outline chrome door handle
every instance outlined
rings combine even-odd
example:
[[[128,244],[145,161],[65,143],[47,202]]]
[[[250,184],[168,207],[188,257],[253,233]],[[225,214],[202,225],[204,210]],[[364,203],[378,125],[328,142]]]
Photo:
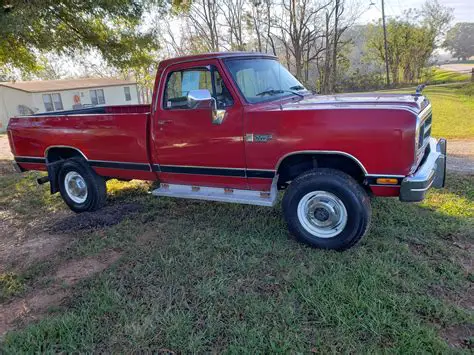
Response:
[[[172,121],[170,120],[158,120],[157,123],[159,125],[163,125],[172,123]]]

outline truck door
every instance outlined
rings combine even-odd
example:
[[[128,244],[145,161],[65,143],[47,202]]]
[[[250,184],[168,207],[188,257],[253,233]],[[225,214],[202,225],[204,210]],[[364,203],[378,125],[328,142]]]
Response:
[[[243,136],[243,109],[221,68],[218,60],[207,60],[188,63],[175,64],[165,68],[161,76],[155,113],[152,120],[152,152],[154,167],[161,181],[168,183],[246,189],[247,185],[245,174],[245,158]],[[216,124],[212,116],[212,107],[189,107],[187,95],[190,90],[207,89],[216,101],[217,109],[225,111],[223,122]]]

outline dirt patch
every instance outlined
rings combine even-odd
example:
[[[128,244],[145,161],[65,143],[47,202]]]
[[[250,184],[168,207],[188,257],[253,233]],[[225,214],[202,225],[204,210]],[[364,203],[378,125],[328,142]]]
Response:
[[[0,272],[4,272],[13,269],[24,269],[37,262],[48,259],[57,253],[68,241],[63,235],[52,235],[41,233],[41,234],[30,236],[31,238],[24,240],[15,241],[3,240],[1,241],[0,264]]]
[[[87,278],[94,274],[101,272],[114,262],[120,257],[121,253],[116,251],[108,251],[97,256],[77,260],[73,260],[61,266],[56,273],[55,279],[67,285],[73,285],[82,279]]]
[[[21,322],[25,323],[31,321],[43,318],[51,307],[58,306],[70,295],[69,289],[63,286],[72,286],[78,282],[102,271],[115,262],[122,254],[117,251],[109,250],[93,257],[70,261],[58,267],[51,286],[46,289],[35,290],[21,298],[14,300],[7,304],[0,305],[0,313],[2,316],[0,319],[0,336],[13,328],[17,323]]]
[[[2,316],[0,320],[0,337],[8,331],[12,329],[17,322],[27,322],[39,320],[46,314],[49,308],[60,305],[62,300],[68,296],[67,290],[55,289],[53,290],[44,290],[36,291],[32,294],[5,305],[0,305],[0,312]]]
[[[12,160],[13,158],[13,156],[10,151],[10,148],[8,140],[8,136],[5,134],[0,134],[0,160]]]
[[[474,140],[448,140],[447,147],[447,167],[448,171],[454,171],[471,174],[474,174]]]
[[[48,230],[54,233],[73,233],[79,231],[89,230],[112,226],[118,224],[128,216],[132,214],[142,211],[143,206],[139,204],[126,203],[124,204],[116,204],[107,206],[97,211],[71,215],[56,221]]]
[[[446,328],[441,331],[441,335],[451,347],[460,348],[470,349],[474,349],[474,343],[472,339],[474,336],[474,324],[460,324],[462,325],[457,325]]]
[[[8,160],[0,160],[0,176],[10,175],[11,174],[15,173],[15,170],[13,166],[12,161]]]
[[[49,222],[47,218],[41,221],[37,220],[33,220],[26,223],[22,222],[13,212],[6,210],[0,210],[0,247],[0,272],[13,269],[19,270],[27,268],[34,263],[51,258],[59,250],[64,247],[70,242],[70,238],[64,235],[56,234],[49,234],[44,231],[44,224]],[[64,216],[62,212],[55,214],[58,216]]]
[[[461,290],[455,292],[440,285],[432,285],[429,289],[430,294],[437,298],[445,301],[448,303],[456,305],[458,307],[474,312],[474,285],[468,284]]]

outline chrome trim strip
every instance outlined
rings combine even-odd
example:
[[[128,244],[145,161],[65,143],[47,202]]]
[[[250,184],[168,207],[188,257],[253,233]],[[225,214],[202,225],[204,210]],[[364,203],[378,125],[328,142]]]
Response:
[[[350,154],[345,152],[339,151],[316,150],[305,150],[303,151],[296,151],[288,153],[282,156],[277,163],[275,171],[278,171],[280,165],[284,159],[292,155],[301,154],[336,154],[345,156],[351,159],[357,163],[362,170],[364,174],[365,175],[369,174],[363,165],[357,158]]]
[[[364,176],[369,177],[378,177],[382,178],[384,177],[401,178],[405,178],[405,175],[400,175],[384,174],[367,174]]]
[[[387,185],[379,184],[381,185],[375,184],[369,184],[369,186],[378,187],[395,187],[399,188],[402,186],[400,185]]]
[[[79,149],[71,146],[61,145],[55,145],[47,147],[44,152],[44,156],[47,160],[48,151],[53,148],[67,148],[75,150],[80,153],[85,160],[88,160],[87,156]]]
[[[25,119],[49,117],[72,116],[76,117],[80,117],[85,116],[83,117],[98,116],[113,116],[126,114],[129,115],[145,115],[149,113],[147,112],[143,112],[145,113],[101,113],[79,114],[73,114],[75,113],[70,114],[58,115],[60,114],[48,115],[44,114],[40,115],[34,115],[16,116],[12,116],[15,118],[22,119],[26,118]],[[52,111],[53,113],[57,113],[59,111]]]
[[[406,106],[398,105],[385,105],[382,103],[367,104],[369,103],[360,104],[352,102],[347,101],[343,101],[331,102],[320,102],[309,104],[307,105],[312,107],[308,110],[352,110],[365,109],[374,110],[399,110],[406,111],[412,113],[416,118],[418,114],[417,108],[410,108]],[[283,108],[289,111],[305,110],[304,105],[295,108],[287,106]],[[323,107],[316,107],[319,105]]]
[[[165,165],[159,165],[165,167],[167,167],[194,168],[202,168],[217,169],[236,170],[243,170],[247,169],[245,167],[241,168],[222,167],[208,166],[202,166],[184,165],[173,165],[167,164]],[[258,170],[256,169],[250,169],[253,170]],[[273,169],[272,171],[274,171]]]
[[[98,168],[104,168],[113,169],[126,170],[147,171],[151,173],[152,169],[149,163],[122,162],[111,161],[93,160],[86,161],[93,167]]]
[[[123,164],[140,165],[149,165],[149,163],[145,163],[129,162],[119,161],[101,160],[88,160],[89,163],[114,163]]]
[[[427,187],[423,188],[419,188],[417,189],[411,188],[410,191],[425,191],[429,189],[429,187],[430,189],[434,181],[434,178],[429,184]]]
[[[25,164],[44,164],[46,163],[46,159],[42,157],[24,156],[14,156],[14,161],[18,163]]]
[[[267,172],[275,172],[275,170],[271,169],[264,169],[250,168],[246,168],[246,170],[258,171]]]
[[[22,159],[20,158],[33,159],[40,159],[44,160],[44,157],[38,156],[20,156],[15,155],[14,158],[14,159],[18,158]]]

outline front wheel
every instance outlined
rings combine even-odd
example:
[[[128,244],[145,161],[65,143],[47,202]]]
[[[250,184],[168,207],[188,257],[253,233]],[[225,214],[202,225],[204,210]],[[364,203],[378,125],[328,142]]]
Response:
[[[298,176],[289,186],[283,200],[283,211],[290,231],[297,239],[314,247],[325,249],[345,250],[355,245],[365,234],[369,228],[371,217],[371,209],[369,197],[360,185],[350,176],[340,171],[331,169],[315,169]]]
[[[88,211],[94,211],[99,209],[105,204],[106,196],[106,184],[104,178],[98,175],[83,161],[79,159],[69,159],[63,163],[59,171],[59,189],[63,199],[70,209],[77,213]]]

